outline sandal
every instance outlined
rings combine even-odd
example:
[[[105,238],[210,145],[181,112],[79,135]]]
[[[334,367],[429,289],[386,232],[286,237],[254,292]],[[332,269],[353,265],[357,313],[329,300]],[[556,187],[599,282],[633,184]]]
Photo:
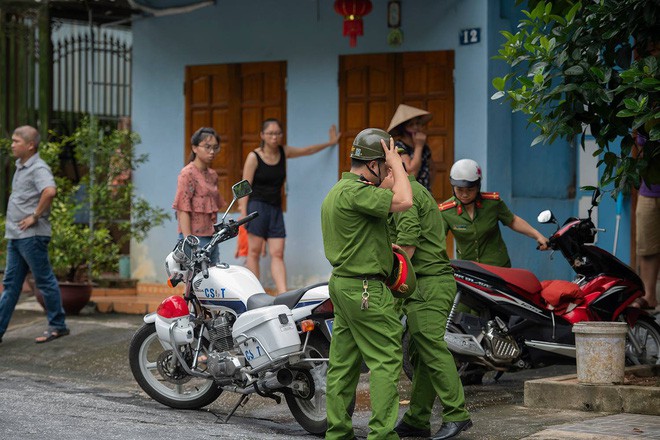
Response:
[[[42,336],[35,338],[35,343],[44,343],[49,342],[53,340],[70,334],[70,329],[63,329],[57,330],[48,330],[43,332]]]
[[[645,298],[641,297],[636,299],[630,304],[630,306],[635,308],[639,308],[643,310],[653,310],[657,307],[655,306],[651,306]]]

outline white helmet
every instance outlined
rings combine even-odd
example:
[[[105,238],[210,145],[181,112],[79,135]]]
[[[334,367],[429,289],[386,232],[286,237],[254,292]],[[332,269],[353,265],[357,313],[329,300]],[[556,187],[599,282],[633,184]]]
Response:
[[[476,161],[469,159],[462,159],[456,162],[455,162],[450,171],[450,182],[452,186],[465,188],[468,187],[480,186],[482,175],[481,169]]]

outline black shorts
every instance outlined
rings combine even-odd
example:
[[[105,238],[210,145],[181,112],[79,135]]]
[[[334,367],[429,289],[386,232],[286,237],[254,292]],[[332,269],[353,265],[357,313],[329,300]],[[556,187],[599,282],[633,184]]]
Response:
[[[245,225],[246,229],[249,233],[266,239],[271,238],[285,238],[286,234],[283,216],[282,208],[260,201],[248,200],[247,214],[257,211],[259,216]]]

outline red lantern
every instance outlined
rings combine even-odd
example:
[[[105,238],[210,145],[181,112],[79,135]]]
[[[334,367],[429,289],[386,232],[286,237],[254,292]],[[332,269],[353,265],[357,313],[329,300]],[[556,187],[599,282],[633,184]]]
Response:
[[[362,17],[371,12],[372,8],[372,4],[370,0],[335,0],[334,7],[335,11],[344,17],[343,36],[350,36],[350,47],[356,47],[357,36],[363,36],[363,26]]]

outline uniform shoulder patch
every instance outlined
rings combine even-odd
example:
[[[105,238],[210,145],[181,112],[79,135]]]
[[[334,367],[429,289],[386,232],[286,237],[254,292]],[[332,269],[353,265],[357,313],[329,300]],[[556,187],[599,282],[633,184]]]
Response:
[[[451,200],[442,203],[438,205],[440,211],[444,211],[452,208],[457,206],[458,204],[455,200]]]
[[[481,195],[483,199],[492,200],[500,200],[500,196],[498,192],[481,192]]]

